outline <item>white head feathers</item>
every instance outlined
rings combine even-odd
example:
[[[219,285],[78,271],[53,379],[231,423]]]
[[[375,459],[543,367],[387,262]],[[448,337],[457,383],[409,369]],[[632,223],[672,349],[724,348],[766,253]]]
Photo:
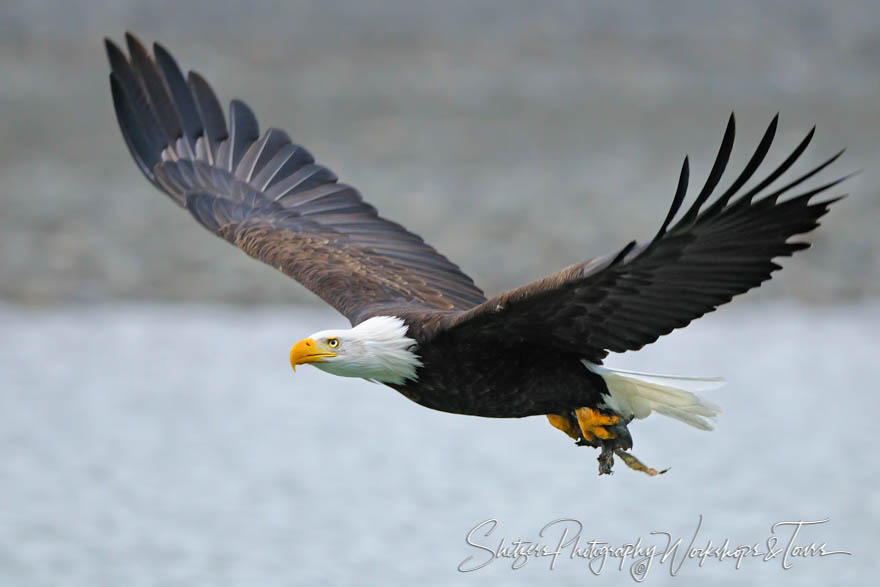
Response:
[[[336,355],[311,364],[322,370],[335,375],[361,378],[384,383],[401,384],[408,380],[416,378],[416,371],[422,364],[414,349],[417,343],[411,338],[407,337],[407,326],[401,318],[387,316],[378,316],[369,319],[350,329],[325,330],[315,333],[310,337],[316,345],[326,344],[327,340],[336,339],[338,343],[333,349]]]

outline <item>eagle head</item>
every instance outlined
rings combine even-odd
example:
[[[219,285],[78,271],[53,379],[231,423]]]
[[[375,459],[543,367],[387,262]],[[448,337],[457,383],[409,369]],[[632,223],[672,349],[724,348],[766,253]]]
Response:
[[[322,330],[294,344],[290,352],[290,362],[293,369],[302,364],[310,364],[329,373],[341,376],[362,378],[376,382],[398,384],[417,379],[416,371],[422,364],[416,352],[417,342],[406,335],[408,329],[402,318],[387,316],[377,316],[360,323],[351,329]]]

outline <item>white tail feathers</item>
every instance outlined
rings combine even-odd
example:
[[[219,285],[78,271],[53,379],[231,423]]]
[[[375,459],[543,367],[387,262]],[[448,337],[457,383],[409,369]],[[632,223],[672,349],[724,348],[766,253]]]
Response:
[[[608,368],[583,361],[586,367],[604,379],[610,393],[606,401],[608,407],[625,418],[645,418],[653,412],[674,418],[697,428],[705,430],[712,430],[712,424],[706,419],[714,419],[721,411],[720,407],[699,397],[693,393],[717,389],[725,383],[724,379],[669,376],[634,372]]]

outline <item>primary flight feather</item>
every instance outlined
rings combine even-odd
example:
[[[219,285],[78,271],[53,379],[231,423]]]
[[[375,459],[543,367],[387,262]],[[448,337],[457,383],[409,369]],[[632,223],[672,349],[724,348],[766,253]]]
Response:
[[[719,409],[696,394],[720,385],[720,380],[653,375],[611,369],[600,364],[608,353],[639,349],[768,280],[779,267],[773,260],[810,246],[790,238],[813,230],[836,198],[815,199],[840,182],[841,178],[806,190],[799,186],[836,160],[841,153],[777,186],[813,139],[812,129],[784,161],[746,190],[771,148],[779,118],[775,116],[745,167],[719,195],[715,195],[733,149],[736,122],[731,114],[715,163],[694,201],[685,207],[690,171],[686,157],[672,204],[655,237],[639,245],[634,241],[606,256],[578,263],[548,277],[488,299],[470,277],[418,236],[379,215],[353,187],[337,182],[337,177],[279,129],[270,128],[261,135],[255,115],[243,101],[231,100],[228,121],[210,85],[195,71],[184,76],[170,52],[154,43],[152,57],[136,37],[127,33],[128,55],[107,39],[112,97],[119,125],[133,158],[146,177],[207,229],[300,282],[348,318],[353,328],[320,331],[292,345],[290,365],[310,364],[336,375],[359,377],[386,384],[421,405],[442,411],[489,417],[545,416],[579,444],[600,448],[600,473],[610,473],[614,453],[632,468],[655,474],[627,452],[633,445],[627,424],[656,412],[706,430]]]

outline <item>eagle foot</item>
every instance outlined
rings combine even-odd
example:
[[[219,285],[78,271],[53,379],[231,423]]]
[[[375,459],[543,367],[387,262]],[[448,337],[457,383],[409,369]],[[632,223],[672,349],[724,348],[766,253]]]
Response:
[[[546,415],[549,422],[552,426],[560,430],[577,442],[581,442],[582,438],[580,430],[577,425],[577,420],[574,418],[573,413],[563,414],[548,414]]]
[[[549,424],[563,432],[575,441],[577,445],[600,448],[607,443],[612,449],[618,448],[626,450],[632,447],[632,439],[625,422],[616,415],[609,415],[590,408],[581,408],[570,412],[546,414]]]
[[[588,446],[600,449],[598,458],[600,475],[612,474],[615,453],[630,468],[653,476],[665,473],[666,470],[658,471],[645,465],[634,456],[627,452],[634,445],[625,421],[617,415],[606,414],[591,408],[580,408],[566,413],[547,414],[549,423],[573,439],[578,446]]]
[[[583,407],[573,410],[581,435],[582,442],[591,446],[598,447],[610,444],[612,448],[630,448],[633,442],[625,424],[619,416],[611,414],[607,414],[588,407]]]

